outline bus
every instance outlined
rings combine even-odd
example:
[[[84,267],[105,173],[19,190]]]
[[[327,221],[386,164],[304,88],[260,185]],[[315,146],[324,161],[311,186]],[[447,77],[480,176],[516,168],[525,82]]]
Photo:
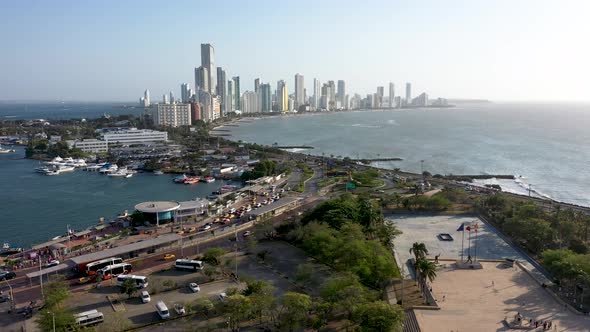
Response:
[[[116,257],[113,257],[105,259],[89,263],[86,265],[86,269],[85,271],[87,275],[94,275],[100,270],[107,266],[112,265],[123,263],[123,259]]]
[[[144,288],[148,286],[148,280],[146,276],[133,275],[129,275],[123,274],[125,275],[119,275],[117,278],[117,284],[118,286],[122,286],[126,280],[130,279],[134,281],[138,289]]]
[[[96,310],[92,310],[88,311],[77,314],[74,315],[75,321],[77,326],[83,326],[81,327],[94,325],[104,321],[104,317],[102,313]]]
[[[132,271],[132,265],[128,263],[120,263],[118,264],[110,265],[103,268],[96,273],[101,276],[103,280],[107,280],[122,274],[126,274]]]
[[[183,259],[177,259],[175,263],[175,268],[178,269],[190,270],[194,271],[201,270],[203,267],[203,263],[202,261]]]

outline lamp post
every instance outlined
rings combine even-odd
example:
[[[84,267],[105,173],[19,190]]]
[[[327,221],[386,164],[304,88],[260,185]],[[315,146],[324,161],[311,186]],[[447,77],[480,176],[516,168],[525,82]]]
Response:
[[[55,317],[55,316],[54,312],[48,311],[46,312],[52,315],[52,320],[53,332],[56,332]]]

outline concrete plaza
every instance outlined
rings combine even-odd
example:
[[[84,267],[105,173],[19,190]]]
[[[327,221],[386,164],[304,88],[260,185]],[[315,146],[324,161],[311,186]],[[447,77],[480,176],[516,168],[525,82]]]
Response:
[[[550,331],[590,331],[590,317],[575,314],[555,300],[549,292],[543,288],[526,272],[518,267],[508,267],[503,263],[487,262],[482,263],[484,269],[476,270],[460,270],[453,267],[454,263],[446,262],[440,262],[444,264],[437,271],[437,277],[431,286],[435,297],[442,310],[414,310],[422,332],[438,331],[509,331],[502,321],[506,318],[510,322],[517,313],[521,313],[523,320],[544,321],[552,321],[556,329],[552,327]],[[542,326],[532,331],[542,330]]]

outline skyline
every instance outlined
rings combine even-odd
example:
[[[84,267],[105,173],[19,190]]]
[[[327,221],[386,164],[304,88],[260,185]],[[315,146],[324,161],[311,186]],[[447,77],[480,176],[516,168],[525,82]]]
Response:
[[[24,1],[16,3],[0,3],[0,36],[12,47],[0,55],[0,100],[134,101],[147,88],[155,97],[173,91],[176,96],[181,96],[180,84],[194,82],[193,70],[201,65],[201,44],[211,43],[215,48],[215,66],[223,67],[229,77],[240,76],[241,92],[254,91],[254,78],[273,85],[280,80],[286,80],[289,93],[294,92],[294,74],[299,73],[306,77],[304,88],[311,94],[315,77],[321,82],[344,80],[347,92],[362,94],[374,93],[376,87],[395,83],[398,96],[404,83],[411,82],[413,91],[424,91],[433,97],[485,99],[500,101],[590,101],[585,89],[585,78],[590,71],[587,61],[590,51],[582,42],[590,30],[583,15],[590,5],[581,1],[572,1],[552,7],[550,1],[498,1],[488,5],[457,1],[441,4],[431,1],[410,5],[400,2],[370,1],[362,6],[349,1],[328,1],[318,4],[308,1],[278,5],[263,0],[250,5],[230,0],[217,4],[200,4],[178,1],[166,5],[148,1],[121,3],[111,1],[98,4],[63,1],[48,3]]]

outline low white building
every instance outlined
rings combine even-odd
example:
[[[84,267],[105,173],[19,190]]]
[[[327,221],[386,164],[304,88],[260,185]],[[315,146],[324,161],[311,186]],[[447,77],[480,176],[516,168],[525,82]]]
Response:
[[[160,126],[178,127],[181,126],[189,126],[192,124],[191,119],[191,113],[190,104],[183,104],[175,103],[173,104],[158,104],[153,107],[152,116],[153,121],[155,125]]]
[[[199,200],[183,201],[179,202],[180,206],[175,212],[175,216],[174,217],[176,222],[184,221],[201,215],[205,214],[208,210],[210,203],[208,200],[200,199]]]
[[[69,148],[76,148],[86,153],[99,153],[108,152],[108,145],[106,141],[95,139],[83,139],[85,140],[67,141]]]
[[[166,142],[168,139],[168,133],[164,131],[159,131],[146,129],[128,128],[116,128],[114,129],[102,129],[98,130],[102,136],[102,140],[106,141],[109,144],[124,144],[128,145],[133,144],[142,144],[160,142]]]

